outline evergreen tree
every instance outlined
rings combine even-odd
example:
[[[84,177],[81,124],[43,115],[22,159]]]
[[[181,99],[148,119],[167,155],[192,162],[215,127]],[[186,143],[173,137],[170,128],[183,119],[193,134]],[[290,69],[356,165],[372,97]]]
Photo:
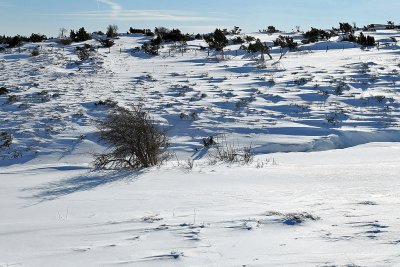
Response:
[[[91,37],[89,33],[87,33],[84,27],[81,27],[75,34],[75,31],[73,30],[70,31],[70,39],[75,42],[80,42],[85,41],[91,39]]]
[[[21,36],[17,35],[11,38],[8,38],[7,43],[9,47],[13,47],[20,46],[22,44],[22,40]]]
[[[365,35],[361,32],[358,38],[357,42],[361,45],[366,45],[367,41],[367,39]]]
[[[48,38],[44,35],[43,35],[32,33],[30,37],[29,38],[30,41],[33,42],[42,42],[42,41],[47,39]]]
[[[375,44],[375,38],[373,36],[369,36],[368,34],[366,41],[366,45],[369,46],[374,46]]]
[[[212,34],[205,36],[205,40],[209,45],[210,48],[213,48],[217,50],[218,51],[223,51],[224,47],[227,46],[228,42],[228,40],[226,37],[226,36],[222,30],[218,29],[216,29]]]
[[[74,30],[71,30],[70,33],[70,39],[73,41],[75,41],[76,37],[76,34]]]
[[[340,31],[342,31],[344,33],[353,33],[354,31],[352,26],[348,23],[339,23],[340,27]]]
[[[87,32],[86,31],[84,27],[83,27],[78,30],[76,38],[77,38],[77,42],[86,41],[86,40],[90,40],[91,38],[90,34]]]
[[[248,52],[253,53],[260,52],[261,54],[261,59],[264,60],[264,54],[267,54],[271,60],[272,58],[272,57],[269,52],[270,48],[266,45],[262,43],[260,39],[257,39],[255,43],[250,43],[247,49]]]

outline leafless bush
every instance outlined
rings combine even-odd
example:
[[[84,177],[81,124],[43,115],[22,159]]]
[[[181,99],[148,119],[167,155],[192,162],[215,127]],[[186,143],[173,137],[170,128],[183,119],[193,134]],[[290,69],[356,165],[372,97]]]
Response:
[[[6,132],[0,132],[0,148],[7,148],[11,145],[13,141],[13,137],[10,133]]]
[[[90,50],[88,48],[84,47],[77,47],[76,49],[78,57],[81,61],[88,60],[90,57]]]
[[[114,108],[104,120],[97,123],[97,127],[99,131],[99,136],[100,140],[106,141],[110,146],[108,153],[96,154],[94,164],[98,168],[130,168],[134,169],[139,168],[145,168],[161,164],[164,161],[169,157],[169,154],[165,151],[168,145],[168,138],[165,130],[158,126],[154,122],[150,117],[149,113],[139,105],[132,108],[132,110],[121,107]]]
[[[274,158],[268,158],[264,160],[258,160],[256,164],[256,168],[264,168],[264,167],[277,165],[277,164]]]
[[[254,153],[251,146],[241,146],[232,142],[228,142],[225,136],[216,139],[215,144],[209,154],[210,163],[215,163],[219,161],[234,163],[241,163],[248,164],[252,162],[254,157]]]
[[[192,170],[194,166],[194,160],[192,159],[187,159],[187,160],[184,165],[185,169],[190,170]]]
[[[32,50],[31,53],[32,56],[38,56],[40,53],[38,48],[36,48]]]
[[[114,38],[118,36],[118,26],[116,25],[110,25],[107,27],[107,31],[106,33],[107,37],[112,38]]]

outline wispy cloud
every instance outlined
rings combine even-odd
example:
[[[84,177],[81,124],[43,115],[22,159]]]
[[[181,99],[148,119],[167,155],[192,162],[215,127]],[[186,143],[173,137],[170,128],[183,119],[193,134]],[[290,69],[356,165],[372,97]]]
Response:
[[[180,14],[180,11],[151,10],[121,10],[117,12],[113,11],[111,14],[107,11],[99,11],[77,12],[67,13],[62,15],[71,16],[77,16],[82,17],[102,19],[106,19],[113,18],[114,20],[127,21],[193,21],[197,22],[202,21],[210,21],[221,20],[220,18],[203,16],[191,15]]]
[[[126,10],[119,4],[112,0],[96,0],[98,5],[98,10],[94,11],[73,12],[61,14],[54,14],[56,15],[71,16],[80,17],[103,20],[107,20],[111,19],[119,21],[177,21],[196,22],[217,21],[221,20],[221,17],[204,16],[200,16],[192,13],[175,10]],[[101,4],[107,5],[109,9],[105,10],[101,10],[102,7]]]
[[[110,0],[97,0],[98,5],[99,7],[99,3],[102,3],[108,5],[111,9],[111,13],[109,15],[112,17],[117,17],[123,9],[122,10],[122,6],[121,6],[115,2]]]

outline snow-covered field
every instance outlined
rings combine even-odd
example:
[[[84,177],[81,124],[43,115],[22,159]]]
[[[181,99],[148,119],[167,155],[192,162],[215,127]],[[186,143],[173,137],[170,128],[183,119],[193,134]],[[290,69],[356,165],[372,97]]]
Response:
[[[258,55],[246,54],[236,45],[227,46],[224,60],[220,54],[199,49],[204,43],[200,41],[190,41],[185,52],[166,44],[159,57],[151,57],[133,49],[148,40],[140,35],[120,36],[113,48],[100,48],[92,54],[94,59],[78,64],[74,46],[62,47],[52,41],[41,43],[40,56],[32,57],[29,50],[36,44],[27,44],[8,53],[0,52],[0,87],[5,86],[10,92],[0,96],[0,131],[13,135],[11,146],[0,148],[0,266],[336,266],[400,266],[400,220],[399,205],[400,141],[399,48],[396,43],[378,48],[363,49],[350,43],[332,41],[300,46],[300,51],[286,53],[280,60],[280,48],[274,48],[271,52],[273,59],[262,64]],[[105,148],[96,138],[93,121],[107,115],[110,100],[122,105],[142,103],[158,121],[168,128],[172,151],[177,157],[160,167],[139,171],[93,171],[91,154]],[[210,165],[201,141],[204,137],[224,135],[228,141],[245,146],[251,144],[257,156],[249,165],[220,163]],[[395,31],[379,31],[372,34],[382,43],[400,35]],[[250,34],[267,42],[274,40],[276,35]],[[190,158],[195,160],[193,169],[189,169],[185,161]]]

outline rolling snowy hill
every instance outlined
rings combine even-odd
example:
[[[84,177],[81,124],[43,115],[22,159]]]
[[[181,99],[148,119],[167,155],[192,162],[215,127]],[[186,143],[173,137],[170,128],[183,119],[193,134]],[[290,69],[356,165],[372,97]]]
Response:
[[[91,60],[80,62],[74,49],[84,43],[62,46],[51,40],[0,52],[0,85],[10,92],[0,95],[0,148],[0,266],[315,266],[399,266],[400,222],[399,203],[400,143],[399,46],[393,40],[400,37],[397,31],[379,30],[372,33],[381,46],[366,48],[336,39],[300,46],[298,50],[289,52],[276,47],[271,48],[272,59],[261,63],[259,54],[251,54],[239,49],[241,45],[229,45],[222,54],[204,49],[206,42],[199,40],[191,41],[184,48],[171,44],[164,45],[159,56],[150,56],[136,49],[150,38],[142,35],[121,35],[113,47],[93,49]],[[141,103],[168,132],[171,142],[170,151],[177,155],[163,166],[139,171],[93,171],[91,154],[105,150],[105,145],[98,141],[94,121],[103,118],[115,103],[124,106]],[[253,147],[256,157],[249,165],[220,163],[210,165],[202,140],[210,136],[225,136],[228,142]],[[279,34],[249,34],[271,45]],[[31,50],[39,44],[39,56],[31,56]],[[187,163],[187,158],[195,160],[192,170]],[[94,39],[86,44],[98,45]],[[12,143],[4,146],[7,137]],[[290,34],[297,40],[299,34]]]

